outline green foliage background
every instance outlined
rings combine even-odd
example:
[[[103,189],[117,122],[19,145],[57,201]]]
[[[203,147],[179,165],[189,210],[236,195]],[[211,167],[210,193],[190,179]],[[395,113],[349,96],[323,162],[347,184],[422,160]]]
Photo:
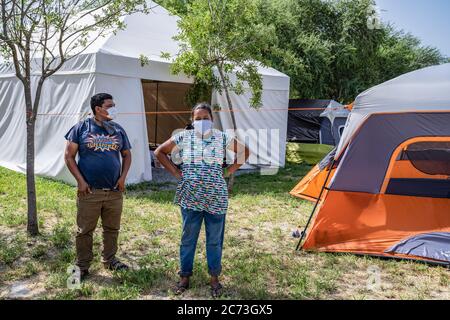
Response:
[[[425,46],[414,36],[395,29],[391,25],[381,24],[378,28],[372,29],[368,27],[375,1],[371,0],[257,0],[257,9],[254,16],[255,22],[266,27],[270,31],[270,45],[254,49],[260,51],[255,53],[265,65],[273,67],[291,77],[291,98],[331,98],[343,103],[351,103],[357,95],[366,89],[402,74],[428,66],[448,62],[448,58],[444,57],[436,48]],[[199,0],[161,0],[157,2],[182,18],[188,14],[189,10]],[[224,5],[235,2],[223,0]]]

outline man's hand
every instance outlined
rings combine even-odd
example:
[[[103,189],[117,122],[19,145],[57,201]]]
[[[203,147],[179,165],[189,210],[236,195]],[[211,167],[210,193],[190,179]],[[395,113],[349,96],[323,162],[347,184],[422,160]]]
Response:
[[[125,178],[122,176],[121,176],[118,181],[115,187],[117,189],[121,192],[124,192],[125,190]]]
[[[92,193],[92,192],[88,184],[84,181],[78,183],[78,195],[80,196],[84,196],[88,194]]]

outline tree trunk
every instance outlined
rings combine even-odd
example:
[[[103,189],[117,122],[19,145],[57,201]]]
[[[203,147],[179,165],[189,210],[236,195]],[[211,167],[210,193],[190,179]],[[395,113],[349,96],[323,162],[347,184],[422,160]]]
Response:
[[[36,193],[35,180],[35,173],[34,169],[35,161],[35,128],[36,116],[33,111],[31,93],[31,84],[29,83],[24,86],[26,105],[26,124],[27,128],[26,149],[26,170],[27,192],[27,202],[28,206],[27,217],[27,231],[31,236],[35,236],[39,234],[37,215]]]
[[[228,88],[226,84],[226,83],[222,68],[219,66],[218,68],[225,94],[227,101],[230,114],[232,121],[233,130],[236,130],[237,126],[232,103],[231,100]],[[233,188],[235,175],[231,174],[228,181],[228,192],[231,193]]]

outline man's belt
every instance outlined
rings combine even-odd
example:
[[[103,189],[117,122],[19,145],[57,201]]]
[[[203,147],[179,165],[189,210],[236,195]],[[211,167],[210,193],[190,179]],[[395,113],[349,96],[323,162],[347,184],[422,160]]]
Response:
[[[104,188],[92,188],[92,190],[96,190],[107,191],[118,191],[118,189]]]

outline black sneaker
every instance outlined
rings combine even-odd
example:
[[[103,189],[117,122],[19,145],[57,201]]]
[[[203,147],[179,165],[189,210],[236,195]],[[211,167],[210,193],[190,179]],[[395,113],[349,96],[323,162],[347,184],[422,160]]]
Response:
[[[125,264],[118,260],[114,260],[109,264],[105,267],[109,270],[114,271],[125,271],[130,269],[128,265]]]

